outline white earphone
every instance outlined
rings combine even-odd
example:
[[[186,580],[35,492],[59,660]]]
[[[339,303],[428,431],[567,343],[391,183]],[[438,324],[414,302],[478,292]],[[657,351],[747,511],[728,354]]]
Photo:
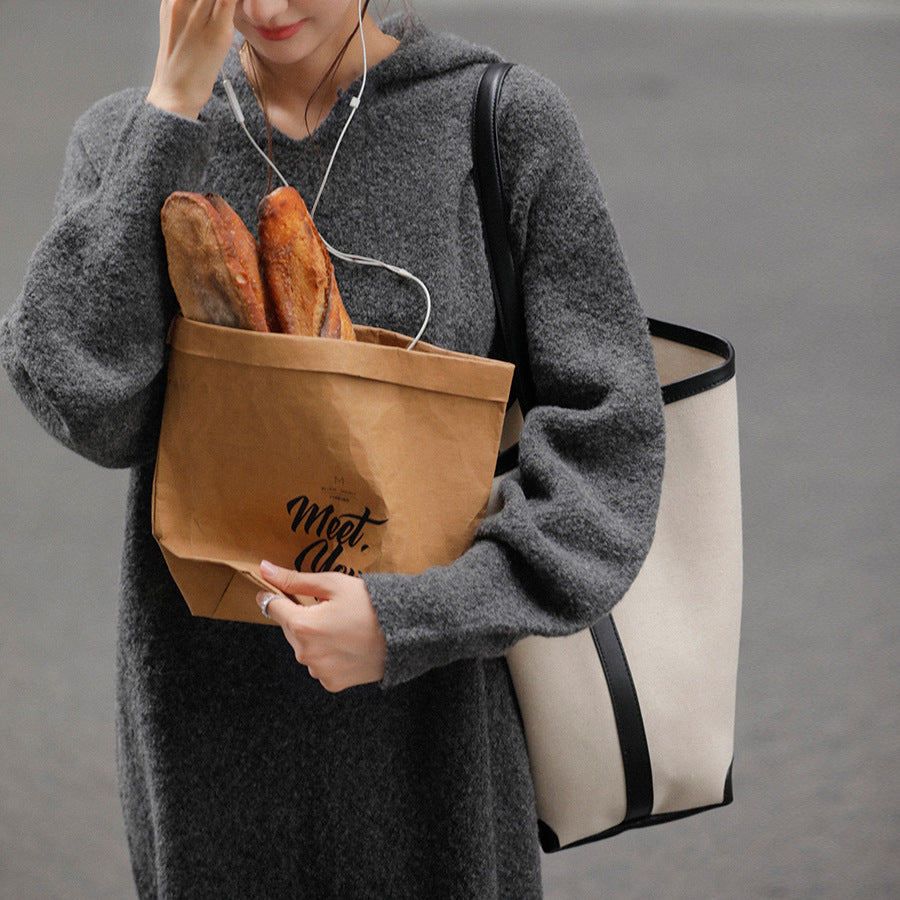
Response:
[[[432,303],[430,293],[426,285],[416,276],[404,269],[370,257],[345,253],[334,248],[323,238],[326,248],[334,257],[354,264],[382,268],[399,276],[410,280],[420,287],[425,296],[426,308],[424,319],[418,332],[406,349],[413,349],[423,336],[431,316]],[[358,25],[362,45],[363,61],[363,72],[359,93],[350,99],[350,113],[339,136],[324,174],[314,202],[310,210],[313,219],[339,148],[349,126],[359,106],[366,85],[367,71],[367,57],[365,39],[363,29],[362,0],[358,0]],[[245,119],[231,82],[223,77],[223,85],[236,119],[255,148],[269,164],[276,175],[286,187],[289,183],[263,149],[253,137],[246,125]]]

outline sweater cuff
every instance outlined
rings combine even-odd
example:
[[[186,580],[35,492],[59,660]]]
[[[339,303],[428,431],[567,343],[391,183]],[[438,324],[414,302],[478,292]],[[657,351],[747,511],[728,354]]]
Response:
[[[496,595],[503,584],[509,585],[510,595],[516,592],[515,580],[500,549],[488,540],[477,543],[451,565],[430,568],[421,574],[367,573],[362,576],[370,595],[387,642],[387,661],[382,686],[388,688],[412,679],[428,671],[464,658],[484,658],[501,655],[521,636],[512,617],[497,613],[508,604]]]
[[[161,109],[141,98],[125,119],[117,147],[109,162],[109,174],[114,176],[106,183],[113,184],[118,180],[113,174],[116,170],[126,174],[130,188],[139,187],[144,197],[160,207],[165,198],[174,190],[195,190],[197,184],[201,183],[215,142],[217,130],[212,122],[187,118]],[[140,173],[138,179],[131,173]]]

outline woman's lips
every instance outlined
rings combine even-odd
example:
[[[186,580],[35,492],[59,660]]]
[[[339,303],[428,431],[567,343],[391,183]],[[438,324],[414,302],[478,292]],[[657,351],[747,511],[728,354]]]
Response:
[[[280,41],[287,40],[298,32],[304,24],[305,19],[293,24],[276,28],[268,28],[256,25],[255,29],[260,35],[264,39],[268,41]]]

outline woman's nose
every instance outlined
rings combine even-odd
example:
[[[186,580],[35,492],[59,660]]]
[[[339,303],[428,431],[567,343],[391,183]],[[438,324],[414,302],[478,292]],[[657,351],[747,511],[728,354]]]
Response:
[[[288,9],[290,5],[289,0],[241,0],[241,6],[245,17],[251,21],[259,24],[271,21]]]

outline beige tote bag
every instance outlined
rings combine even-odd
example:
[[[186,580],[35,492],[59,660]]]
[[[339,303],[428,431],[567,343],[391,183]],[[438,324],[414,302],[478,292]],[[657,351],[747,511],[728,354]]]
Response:
[[[655,536],[648,557],[628,592],[609,614],[591,628],[566,638],[527,637],[506,655],[522,715],[534,784],[542,845],[547,852],[607,837],[626,829],[663,822],[732,802],[731,774],[742,593],[742,543],[738,427],[733,348],[727,341],[695,330],[650,319],[649,323],[665,405],[667,456]],[[476,94],[473,129],[475,171],[497,309],[509,359],[516,363],[515,384],[521,406],[527,413],[533,393],[516,271],[509,245],[494,113],[509,64],[488,65]]]
[[[701,333],[651,320],[650,324],[665,403],[666,463],[655,535],[649,555],[628,592],[609,615],[591,629],[563,638],[530,637],[513,647],[507,657],[524,723],[544,849],[550,851],[729,803],[732,799],[731,774],[742,591],[742,541],[737,405],[732,353],[729,344]]]

